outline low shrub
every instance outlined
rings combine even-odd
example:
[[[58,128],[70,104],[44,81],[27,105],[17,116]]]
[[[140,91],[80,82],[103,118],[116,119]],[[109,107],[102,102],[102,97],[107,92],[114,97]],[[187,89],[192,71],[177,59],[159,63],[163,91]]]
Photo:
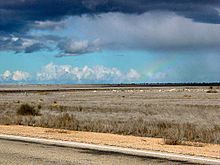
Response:
[[[211,86],[210,86],[208,91],[205,93],[218,93],[217,90],[216,90]]]
[[[215,90],[209,90],[205,93],[219,93]]]
[[[32,106],[28,104],[24,104],[20,105],[20,106],[17,111],[18,116],[19,115],[22,115],[27,116],[25,115],[39,116],[40,114],[39,110],[37,110]]]
[[[42,107],[39,103],[38,108],[39,109],[43,108]]]

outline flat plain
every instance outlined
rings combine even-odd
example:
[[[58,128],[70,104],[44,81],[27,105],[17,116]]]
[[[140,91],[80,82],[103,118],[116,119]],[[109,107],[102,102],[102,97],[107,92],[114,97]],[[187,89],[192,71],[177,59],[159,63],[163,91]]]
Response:
[[[210,87],[199,86],[189,87],[131,87],[113,87],[94,85],[89,85],[85,86],[81,85],[76,86],[72,85],[55,85],[51,86],[47,85],[11,86],[2,86],[0,88],[0,124],[14,124],[55,128],[83,131],[87,131],[109,133],[149,137],[159,137],[163,138],[167,144],[179,144],[188,141],[192,141],[210,143],[220,143],[220,86]],[[28,104],[39,113],[35,115],[24,115],[18,114],[18,110],[23,104]]]

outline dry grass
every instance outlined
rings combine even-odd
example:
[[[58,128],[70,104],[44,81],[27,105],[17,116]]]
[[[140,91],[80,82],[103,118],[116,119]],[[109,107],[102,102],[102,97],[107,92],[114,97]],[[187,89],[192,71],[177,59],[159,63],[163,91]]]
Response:
[[[215,93],[206,93],[207,90],[202,88],[186,89],[182,88],[174,89],[165,88],[159,89],[150,88],[142,91],[135,90],[105,91],[70,92],[50,93],[46,95],[35,93],[31,93],[27,96],[21,94],[8,94],[4,96],[4,100],[0,102],[0,124],[12,124],[36,126],[52,128],[59,128],[71,130],[109,133],[140,136],[147,137],[163,137],[165,143],[174,145],[185,144],[185,141],[190,141],[210,143],[216,143],[220,144],[220,96],[219,92]],[[15,110],[27,103],[27,99],[29,104],[34,110],[41,111],[41,116],[29,115],[17,115]],[[14,99],[18,97],[19,96],[19,102],[14,102]]]
[[[70,130],[109,133],[128,135],[132,135],[146,137],[160,137],[164,138],[165,144],[171,144],[173,145],[184,144],[184,141],[189,141],[211,143],[215,143],[220,144],[220,128],[217,124],[212,127],[200,127],[196,125],[188,123],[182,124],[174,123],[163,121],[155,121],[151,123],[145,121],[141,118],[134,120],[128,120],[123,122],[115,120],[108,120],[108,121],[100,119],[92,120],[78,120],[75,116],[68,113],[61,113],[58,115],[53,115],[48,113],[41,116],[4,116],[4,118],[1,118],[1,124],[14,124],[23,125],[44,127],[51,128],[58,128]]]

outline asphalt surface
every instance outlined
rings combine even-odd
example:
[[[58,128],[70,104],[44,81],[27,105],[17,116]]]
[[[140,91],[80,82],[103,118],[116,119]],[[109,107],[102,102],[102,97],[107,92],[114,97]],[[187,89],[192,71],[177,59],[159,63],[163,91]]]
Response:
[[[102,164],[109,165],[118,164],[123,165],[123,164],[127,165],[131,164],[132,165],[143,165],[141,164],[156,165],[154,164],[166,165],[191,164],[186,162],[171,161],[164,159],[158,159],[147,157],[142,157],[132,156],[111,152],[95,151],[97,150],[79,149],[75,148],[61,147],[46,145],[31,143],[22,142],[6,140],[0,140],[0,164],[2,165],[21,164],[26,165],[34,164],[32,165],[38,164],[36,165],[42,164],[47,165],[58,164],[62,164],[69,165],[67,164],[80,165],[90,165],[88,164],[104,165]]]

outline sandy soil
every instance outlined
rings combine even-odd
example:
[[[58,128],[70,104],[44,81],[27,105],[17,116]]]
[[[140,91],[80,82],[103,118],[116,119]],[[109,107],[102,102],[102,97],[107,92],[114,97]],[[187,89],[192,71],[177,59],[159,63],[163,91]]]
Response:
[[[38,127],[18,126],[6,126],[0,125],[0,134],[16,135],[43,138],[60,140],[80,142],[95,144],[107,145],[139,149],[146,150],[150,150],[168,152],[185,154],[217,158],[220,158],[220,145],[214,144],[197,143],[187,142],[183,145],[165,145],[162,139],[158,138],[148,138],[144,137],[126,136],[118,135],[102,133],[84,132],[75,131],[71,131],[56,129],[42,128]]]

